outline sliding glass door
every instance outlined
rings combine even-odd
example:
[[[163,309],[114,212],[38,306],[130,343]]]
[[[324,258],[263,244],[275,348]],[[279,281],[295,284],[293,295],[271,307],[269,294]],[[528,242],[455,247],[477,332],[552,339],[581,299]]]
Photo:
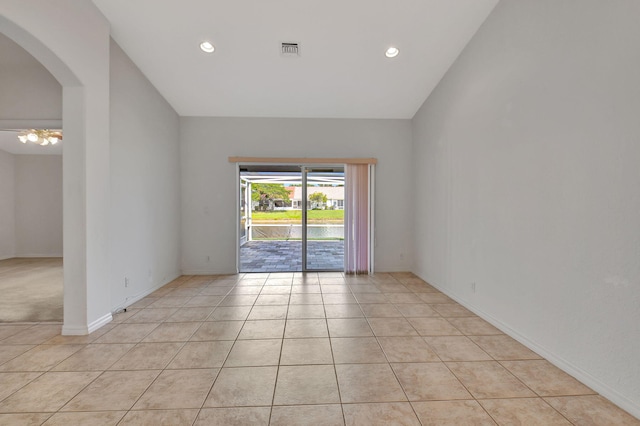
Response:
[[[239,167],[239,227],[239,272],[339,271],[344,271],[344,166],[311,167],[287,165],[248,165]]]

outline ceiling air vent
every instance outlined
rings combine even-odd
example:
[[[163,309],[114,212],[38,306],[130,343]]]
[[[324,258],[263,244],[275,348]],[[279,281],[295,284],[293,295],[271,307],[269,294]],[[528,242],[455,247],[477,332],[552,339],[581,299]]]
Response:
[[[299,56],[300,52],[299,51],[299,47],[298,43],[282,43],[281,46],[281,55],[284,56]]]

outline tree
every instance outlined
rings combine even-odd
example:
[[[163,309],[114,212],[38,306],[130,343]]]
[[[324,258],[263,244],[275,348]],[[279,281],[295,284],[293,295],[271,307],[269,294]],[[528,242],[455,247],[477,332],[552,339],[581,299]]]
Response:
[[[316,208],[323,209],[327,201],[327,197],[324,193],[320,192],[316,192],[310,195],[309,194],[309,199],[312,203],[312,208]]]
[[[251,188],[252,192],[251,196],[253,201],[257,201],[259,210],[267,210],[274,200],[282,200],[286,202],[290,202],[289,191],[281,184],[268,184],[252,183]]]

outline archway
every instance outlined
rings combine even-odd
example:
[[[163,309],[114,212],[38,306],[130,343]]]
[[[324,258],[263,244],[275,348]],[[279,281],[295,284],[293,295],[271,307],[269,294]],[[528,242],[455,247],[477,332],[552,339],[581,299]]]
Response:
[[[3,1],[3,14],[0,18],[0,32],[13,40],[39,61],[63,85],[63,127],[65,138],[65,149],[63,155],[64,289],[64,317],[63,334],[87,334],[110,321],[109,290],[107,283],[108,248],[107,239],[108,231],[109,155],[109,96],[109,32],[108,25],[93,5],[79,7],[30,1]],[[58,24],[54,29],[44,21],[55,15]]]

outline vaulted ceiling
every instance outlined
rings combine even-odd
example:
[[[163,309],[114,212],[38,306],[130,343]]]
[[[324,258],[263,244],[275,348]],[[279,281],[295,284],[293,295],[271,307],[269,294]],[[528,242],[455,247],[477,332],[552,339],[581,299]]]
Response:
[[[320,1],[298,0],[192,0],[170,1],[144,0],[93,0],[110,22],[114,39],[181,116],[191,116],[386,118],[411,118],[433,89],[492,10],[498,0],[327,0]],[[281,56],[282,42],[299,42],[300,55],[295,57]],[[215,52],[207,55],[198,48],[204,39],[215,45]],[[401,52],[393,59],[386,58],[384,52],[390,46],[396,46]]]

